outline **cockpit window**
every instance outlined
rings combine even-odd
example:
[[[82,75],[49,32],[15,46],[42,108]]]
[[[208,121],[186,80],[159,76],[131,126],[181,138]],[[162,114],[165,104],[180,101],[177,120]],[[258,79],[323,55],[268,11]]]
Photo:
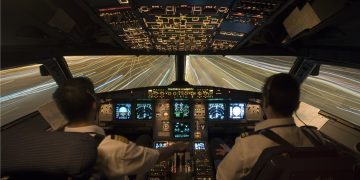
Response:
[[[39,64],[35,65],[27,66],[3,70],[1,70],[0,80],[1,86],[1,98],[0,96],[1,110],[0,112],[1,116],[1,124],[3,125],[8,123],[16,119],[35,111],[42,105],[52,100],[52,93],[56,90],[57,85],[51,76],[41,76],[39,69]]]
[[[288,73],[294,62],[297,57],[291,57],[259,56],[188,56],[186,67],[186,79],[190,84],[197,85],[206,85],[229,88],[243,90],[260,92],[263,85],[266,79],[273,74],[282,72],[284,73]]]
[[[297,57],[255,56],[188,56],[186,71],[186,79],[190,84],[199,85],[208,85],[236,89],[260,92],[266,78],[276,73],[288,73]],[[301,101],[311,105],[319,109],[337,116],[343,119],[360,126],[360,70],[356,69],[326,65],[321,65],[319,76],[309,76],[301,86]]]
[[[89,77],[94,83],[96,92],[103,92],[112,91],[142,87],[155,86],[165,86],[171,84],[175,79],[175,61],[174,56],[67,56],[65,58],[74,77],[83,76]]]
[[[350,68],[333,66],[329,65],[321,65],[320,70],[319,76],[309,76],[305,81],[302,86],[302,95],[301,99],[305,102],[318,108],[326,112],[341,118],[359,126],[360,126],[360,70]]]

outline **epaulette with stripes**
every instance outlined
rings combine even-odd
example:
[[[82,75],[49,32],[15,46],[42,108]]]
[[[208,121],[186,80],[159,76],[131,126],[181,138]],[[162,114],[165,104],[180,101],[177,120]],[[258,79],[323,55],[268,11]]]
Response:
[[[120,141],[127,144],[129,143],[129,140],[126,138],[122,136],[118,135],[111,135],[111,139],[115,140]]]

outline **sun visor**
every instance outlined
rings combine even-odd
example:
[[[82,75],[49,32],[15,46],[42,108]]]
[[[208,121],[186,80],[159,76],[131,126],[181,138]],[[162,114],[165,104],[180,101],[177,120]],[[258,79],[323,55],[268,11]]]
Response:
[[[321,21],[311,5],[307,2],[304,7],[302,9],[296,8],[292,11],[288,17],[284,20],[283,24],[287,32],[291,38],[292,38],[303,31],[307,29],[310,29],[319,24]]]

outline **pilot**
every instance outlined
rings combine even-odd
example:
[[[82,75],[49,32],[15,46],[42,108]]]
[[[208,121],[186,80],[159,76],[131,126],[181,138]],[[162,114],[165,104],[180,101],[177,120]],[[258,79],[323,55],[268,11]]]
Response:
[[[102,136],[104,137],[98,146],[98,157],[97,164],[94,168],[97,172],[92,175],[92,179],[101,179],[101,174],[105,174],[108,179],[128,179],[128,175],[142,174],[148,171],[159,161],[165,160],[177,151],[183,151],[188,148],[188,144],[182,143],[177,143],[166,148],[156,149],[149,148],[137,145],[123,137],[117,136],[106,136],[104,131],[100,126],[95,125],[94,120],[96,113],[96,102],[93,91],[93,87],[91,80],[87,78],[75,78],[68,81],[54,92],[53,97],[60,110],[68,120],[69,122],[63,131],[68,132],[88,133],[93,136]]]
[[[255,134],[244,137],[237,137],[235,143],[231,149],[225,144],[221,144],[216,150],[218,155],[225,155],[218,166],[216,176],[218,180],[226,180],[239,179],[249,174],[252,168],[255,164],[260,155],[264,149],[279,145],[261,134],[257,133],[265,129],[269,129],[293,145],[299,147],[306,147],[313,146],[312,144],[295,124],[292,116],[294,111],[296,111],[299,105],[300,90],[299,85],[295,79],[291,75],[282,73],[274,75],[268,78],[263,88],[263,107],[267,120],[266,120],[255,125]]]

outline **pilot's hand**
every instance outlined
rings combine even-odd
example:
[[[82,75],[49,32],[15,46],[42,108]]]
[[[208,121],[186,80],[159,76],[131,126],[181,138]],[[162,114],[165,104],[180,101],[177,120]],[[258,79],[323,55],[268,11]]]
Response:
[[[174,145],[176,148],[176,150],[181,152],[184,151],[190,151],[191,148],[191,144],[188,142],[179,142]]]
[[[216,155],[225,156],[229,151],[230,153],[230,149],[231,150],[229,146],[225,144],[220,144],[220,148],[216,149]]]

